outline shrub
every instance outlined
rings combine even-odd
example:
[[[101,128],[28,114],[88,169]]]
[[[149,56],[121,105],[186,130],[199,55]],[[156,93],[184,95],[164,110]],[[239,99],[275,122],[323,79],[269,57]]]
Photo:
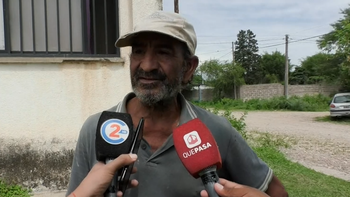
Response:
[[[270,99],[252,99],[247,101],[224,98],[216,102],[193,102],[197,105],[203,107],[211,107],[218,110],[220,109],[231,110],[279,110],[302,111],[324,111],[328,110],[328,103],[332,98],[319,94],[317,95],[306,95],[302,97],[296,96],[292,96],[288,98],[283,96],[279,97],[274,97]]]
[[[30,197],[30,194],[28,193],[32,192],[30,190],[17,185],[13,185],[5,183],[4,181],[0,180],[0,196],[3,197]]]

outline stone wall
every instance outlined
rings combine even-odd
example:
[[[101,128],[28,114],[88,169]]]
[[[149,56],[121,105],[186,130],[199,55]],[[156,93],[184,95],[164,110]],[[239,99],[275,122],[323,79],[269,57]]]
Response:
[[[244,85],[239,88],[238,92],[239,98],[245,100],[254,99],[258,98],[265,99],[276,97],[284,95],[284,85],[276,83],[272,84],[266,84],[248,85]],[[335,93],[339,91],[339,86],[333,85],[325,85],[313,84],[311,85],[289,85],[288,90],[288,95],[291,96],[297,95],[296,96],[310,95],[321,94],[328,96]],[[198,89],[190,91],[185,91],[184,94],[186,98],[192,101],[211,101],[213,98],[213,89],[202,89],[200,94]],[[233,92],[232,96],[228,96],[229,98],[233,98]],[[201,95],[201,97],[198,96]]]
[[[240,93],[241,99],[246,100],[257,98],[271,98],[277,96],[283,96],[284,94],[284,85],[275,83],[276,84],[267,84],[249,85],[245,85],[240,87]],[[326,96],[328,96],[335,93],[339,90],[339,86],[333,85],[329,85],[314,84],[310,85],[289,85],[288,88],[288,96],[298,96],[309,95],[322,94]]]

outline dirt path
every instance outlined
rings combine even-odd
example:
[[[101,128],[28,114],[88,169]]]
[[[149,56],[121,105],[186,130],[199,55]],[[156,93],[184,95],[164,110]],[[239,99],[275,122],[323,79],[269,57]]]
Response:
[[[320,122],[313,120],[317,117],[327,116],[330,113],[324,112],[248,112],[246,119],[247,129],[260,132],[267,132],[287,137],[296,141],[298,143],[287,149],[282,150],[287,156],[287,157],[308,167],[320,172],[350,181],[350,125],[345,125],[326,122]],[[238,112],[234,112],[234,116],[240,117],[242,113]]]

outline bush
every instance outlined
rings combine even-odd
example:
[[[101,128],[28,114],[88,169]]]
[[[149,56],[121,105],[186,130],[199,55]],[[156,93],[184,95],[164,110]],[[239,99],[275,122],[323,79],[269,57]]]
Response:
[[[302,97],[296,96],[292,96],[288,98],[284,97],[285,96],[270,98],[272,99],[252,99],[247,101],[224,98],[216,102],[193,102],[197,105],[203,107],[212,107],[217,110],[221,109],[230,110],[278,110],[303,111],[324,111],[328,110],[328,105],[331,98],[320,94],[316,95],[306,95]]]
[[[0,196],[3,197],[30,197],[30,194],[29,194],[31,191],[20,186],[16,185],[12,185],[8,184],[1,180],[0,181]]]

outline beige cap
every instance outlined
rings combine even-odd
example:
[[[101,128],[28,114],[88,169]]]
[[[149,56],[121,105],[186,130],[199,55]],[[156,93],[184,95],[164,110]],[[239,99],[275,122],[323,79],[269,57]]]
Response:
[[[195,31],[192,25],[186,21],[186,19],[176,13],[173,13],[161,11],[157,11],[143,20],[139,24],[135,26],[133,31],[122,36],[116,41],[115,46],[120,47],[131,46],[132,42],[132,38],[139,33],[144,32],[152,32],[164,34],[172,37],[186,43],[191,55],[194,55],[197,44],[197,41]]]

